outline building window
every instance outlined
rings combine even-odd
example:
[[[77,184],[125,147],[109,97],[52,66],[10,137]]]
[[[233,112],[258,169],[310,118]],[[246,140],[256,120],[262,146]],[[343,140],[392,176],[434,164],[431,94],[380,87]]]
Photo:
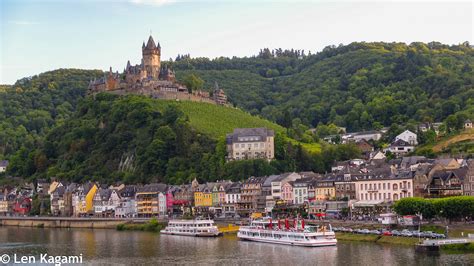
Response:
[[[384,182],[383,184],[383,190],[387,189],[386,188],[386,186]]]
[[[398,190],[398,185],[397,184],[393,184],[393,190]]]
[[[364,184],[365,190],[368,190],[368,188],[367,184]]]
[[[409,182],[407,183],[408,189],[411,189],[411,182]]]
[[[378,184],[378,188],[380,191],[381,187],[381,183]]]

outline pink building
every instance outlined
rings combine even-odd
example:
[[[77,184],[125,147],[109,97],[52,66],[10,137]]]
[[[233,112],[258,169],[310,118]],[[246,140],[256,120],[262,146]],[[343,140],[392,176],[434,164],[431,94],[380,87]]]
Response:
[[[172,211],[173,207],[174,199],[172,191],[168,190],[166,194],[166,205],[167,211]]]
[[[283,184],[282,187],[281,199],[285,201],[286,203],[291,204],[293,203],[293,188],[291,184],[291,182],[287,182]]]

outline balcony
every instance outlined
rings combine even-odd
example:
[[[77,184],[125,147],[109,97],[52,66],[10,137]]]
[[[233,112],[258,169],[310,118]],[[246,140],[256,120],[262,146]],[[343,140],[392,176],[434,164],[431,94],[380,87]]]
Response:
[[[461,190],[462,188],[462,186],[460,185],[432,185],[427,188],[430,190]]]

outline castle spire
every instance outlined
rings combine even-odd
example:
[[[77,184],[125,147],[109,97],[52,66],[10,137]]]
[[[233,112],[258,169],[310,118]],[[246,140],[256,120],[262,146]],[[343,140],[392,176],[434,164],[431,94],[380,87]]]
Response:
[[[146,48],[147,49],[156,49],[156,45],[151,35],[150,36],[147,43]]]

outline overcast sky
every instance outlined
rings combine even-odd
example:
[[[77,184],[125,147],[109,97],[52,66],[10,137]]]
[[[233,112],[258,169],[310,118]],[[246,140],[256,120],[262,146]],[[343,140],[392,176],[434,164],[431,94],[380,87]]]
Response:
[[[189,54],[193,57],[246,56],[256,55],[261,48],[289,48],[309,50],[314,54],[329,45],[347,44],[355,41],[424,42],[437,41],[448,44],[457,44],[466,41],[473,43],[473,5],[471,1],[461,2],[422,1],[417,3],[388,1],[369,2],[365,1],[258,1],[242,0],[238,1],[214,0],[203,1],[197,0],[182,1],[164,0],[36,0],[1,0],[0,63],[0,84],[11,84],[20,78],[59,68],[107,69],[111,66],[121,72],[129,59],[133,64],[140,63],[141,45],[151,33],[161,43],[163,59],[175,58],[177,54]]]

